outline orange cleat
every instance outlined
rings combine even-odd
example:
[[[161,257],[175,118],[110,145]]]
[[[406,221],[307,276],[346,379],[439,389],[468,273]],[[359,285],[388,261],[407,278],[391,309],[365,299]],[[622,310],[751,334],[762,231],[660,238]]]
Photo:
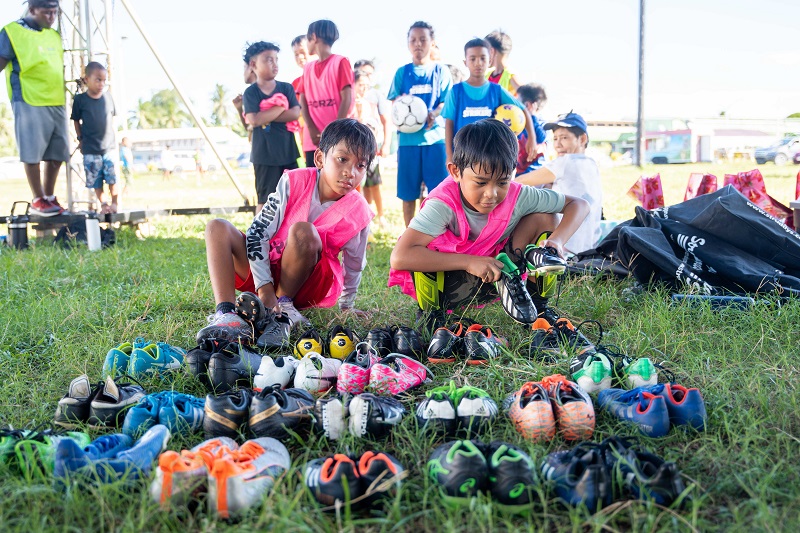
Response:
[[[550,397],[547,390],[540,382],[527,382],[520,389],[507,399],[507,414],[514,424],[518,432],[526,439],[535,442],[545,442],[551,440],[554,436],[557,429]]]
[[[558,374],[542,378],[542,386],[548,391],[559,433],[567,441],[581,441],[591,439],[595,426],[595,416],[593,404],[588,394],[574,382],[569,381],[565,376]]]

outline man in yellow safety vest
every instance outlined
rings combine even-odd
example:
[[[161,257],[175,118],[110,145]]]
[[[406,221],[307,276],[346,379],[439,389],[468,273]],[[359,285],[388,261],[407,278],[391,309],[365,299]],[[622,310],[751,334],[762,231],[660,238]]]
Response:
[[[30,188],[34,197],[31,203],[31,212],[45,216],[57,215],[65,211],[54,195],[55,185],[61,164],[69,160],[64,78],[64,51],[60,34],[52,28],[59,13],[59,0],[28,0],[28,12],[25,17],[4,26],[0,32],[0,71],[6,68],[6,82],[15,120],[15,136]],[[45,161],[44,180],[42,184],[40,164]]]

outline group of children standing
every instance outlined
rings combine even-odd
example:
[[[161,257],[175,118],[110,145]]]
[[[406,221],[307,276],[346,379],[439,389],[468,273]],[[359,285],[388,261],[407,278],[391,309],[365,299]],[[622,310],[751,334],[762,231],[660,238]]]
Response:
[[[561,265],[564,254],[586,250],[597,222],[584,220],[600,211],[600,176],[594,163],[583,155],[588,139],[585,120],[571,112],[542,127],[535,115],[547,97],[539,85],[521,85],[505,66],[511,39],[497,31],[482,39],[472,39],[463,47],[469,78],[453,86],[449,67],[431,59],[436,37],[432,25],[420,21],[412,24],[407,35],[412,61],[397,70],[387,96],[390,101],[407,94],[421,97],[429,109],[425,126],[416,133],[398,133],[398,194],[407,228],[392,253],[389,282],[417,299],[423,312],[441,311],[515,290],[504,306],[512,317],[532,322],[546,310],[547,298],[540,279],[531,274],[526,290],[509,289],[508,278]],[[217,309],[197,338],[238,338],[251,327],[234,312],[236,290],[254,292],[266,307],[287,315],[294,325],[307,323],[299,309],[331,306],[361,314],[353,305],[366,259],[367,238],[373,214],[357,189],[363,182],[367,199],[379,192],[380,174],[375,175],[375,157],[388,151],[388,114],[379,108],[381,97],[370,96],[372,63],[363,62],[355,74],[347,58],[330,52],[339,34],[334,23],[324,19],[310,24],[307,34],[291,43],[303,75],[291,84],[277,83],[277,45],[256,42],[245,55],[246,69],[257,77],[243,96],[244,117],[253,129],[253,157],[260,208],[245,234],[223,219],[210,222],[206,231],[208,265]],[[525,132],[518,139],[504,123],[490,118],[501,103],[518,106],[525,114]],[[554,130],[556,151],[565,160],[539,168],[538,145],[544,141],[544,129]],[[297,168],[297,146],[289,124],[300,117],[306,168]],[[283,158],[260,159],[255,142],[268,145]],[[430,193],[415,214],[423,182]],[[507,262],[495,258],[502,251]]]

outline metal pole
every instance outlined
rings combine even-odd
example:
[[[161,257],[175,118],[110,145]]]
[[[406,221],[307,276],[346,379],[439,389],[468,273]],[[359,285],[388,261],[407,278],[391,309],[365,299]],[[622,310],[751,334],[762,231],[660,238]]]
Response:
[[[644,38],[645,6],[645,0],[640,0],[639,50],[638,96],[637,129],[636,135],[635,158],[635,165],[641,168],[645,161],[645,141],[643,104],[644,96],[644,90],[643,86],[644,76]]]
[[[242,189],[234,175],[233,170],[225,159],[218,150],[216,144],[211,138],[201,118],[195,111],[193,106],[190,101],[181,90],[167,66],[148,37],[138,17],[135,13],[127,0],[121,0],[121,2],[156,59],[181,99],[214,153],[221,163],[231,181],[243,199],[246,205],[250,205],[249,199]]]

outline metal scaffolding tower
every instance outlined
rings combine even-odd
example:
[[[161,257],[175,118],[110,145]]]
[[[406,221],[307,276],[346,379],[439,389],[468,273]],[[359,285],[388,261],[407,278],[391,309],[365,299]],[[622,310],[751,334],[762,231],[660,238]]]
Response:
[[[108,72],[108,87],[118,104],[118,109],[124,109],[123,88],[120,82],[117,45],[113,35],[116,0],[60,0],[60,11],[57,28],[62,37],[65,53],[65,73],[67,109],[71,109],[74,96],[83,89],[80,82],[85,66],[91,61],[98,61],[106,65]],[[173,76],[145,31],[142,23],[127,0],[120,0],[120,4],[128,14],[181,99],[212,150],[246,205],[250,205],[250,200],[238,182],[231,167],[210,136],[200,116]],[[83,185],[85,179],[80,179],[73,190],[74,177],[84,178],[80,156],[75,158],[78,142],[71,124],[67,124],[71,140],[72,156],[66,167],[68,208],[72,211],[77,198],[85,197],[91,202],[93,195],[88,196]]]

